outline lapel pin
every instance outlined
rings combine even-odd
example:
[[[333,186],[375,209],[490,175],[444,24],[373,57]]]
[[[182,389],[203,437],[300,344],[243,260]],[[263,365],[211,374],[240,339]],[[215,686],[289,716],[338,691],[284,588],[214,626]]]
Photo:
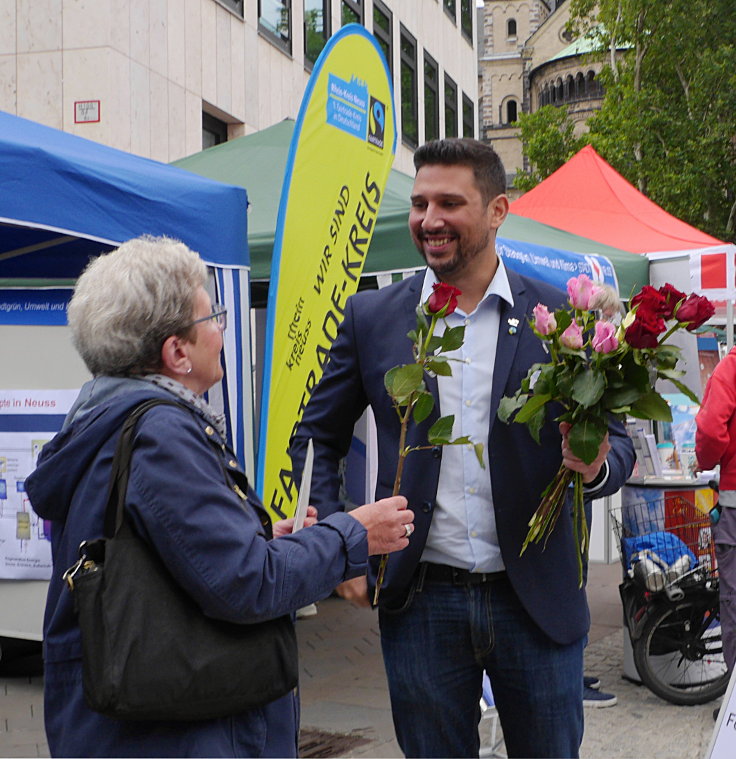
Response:
[[[507,319],[509,327],[508,331],[510,335],[516,334],[519,322],[519,318],[512,318]]]

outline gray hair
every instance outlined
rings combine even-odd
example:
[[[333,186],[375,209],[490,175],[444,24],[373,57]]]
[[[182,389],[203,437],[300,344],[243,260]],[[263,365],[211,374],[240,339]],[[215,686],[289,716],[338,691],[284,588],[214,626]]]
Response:
[[[118,248],[91,261],[79,277],[68,310],[68,319],[74,345],[92,375],[131,376],[159,370],[161,361],[161,346],[171,334],[186,337],[193,317],[197,288],[206,286],[207,267],[198,255],[181,242],[167,237],[142,236],[124,243]]]

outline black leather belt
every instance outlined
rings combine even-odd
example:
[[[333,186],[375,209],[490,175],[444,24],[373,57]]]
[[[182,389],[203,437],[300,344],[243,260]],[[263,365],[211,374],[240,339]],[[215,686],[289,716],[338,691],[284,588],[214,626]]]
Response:
[[[486,573],[471,572],[467,570],[447,565],[443,565],[431,563],[424,563],[420,565],[424,570],[424,578],[425,582],[449,583],[456,585],[476,585],[491,582],[506,577],[506,572],[502,571]]]

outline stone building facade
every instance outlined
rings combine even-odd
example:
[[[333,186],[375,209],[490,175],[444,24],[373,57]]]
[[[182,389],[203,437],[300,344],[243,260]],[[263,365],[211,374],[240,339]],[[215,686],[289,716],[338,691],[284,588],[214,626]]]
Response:
[[[588,118],[601,103],[602,93],[596,77],[602,66],[588,55],[591,46],[583,41],[573,41],[566,27],[569,20],[569,5],[563,0],[484,0],[483,7],[479,9],[479,28],[484,36],[479,42],[479,130],[481,138],[492,143],[504,162],[510,183],[518,169],[526,168],[517,122],[519,113],[533,113],[544,104],[565,105],[576,126],[576,131],[582,131]]]

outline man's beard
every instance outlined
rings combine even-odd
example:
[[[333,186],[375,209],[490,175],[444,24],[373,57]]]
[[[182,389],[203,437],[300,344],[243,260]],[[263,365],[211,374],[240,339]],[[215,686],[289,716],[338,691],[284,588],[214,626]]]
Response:
[[[482,238],[476,242],[463,242],[461,238],[457,238],[457,245],[455,254],[450,258],[434,261],[428,260],[423,247],[424,235],[414,240],[416,246],[425,262],[439,278],[460,273],[469,263],[486,249],[490,241],[490,231],[486,230]]]

